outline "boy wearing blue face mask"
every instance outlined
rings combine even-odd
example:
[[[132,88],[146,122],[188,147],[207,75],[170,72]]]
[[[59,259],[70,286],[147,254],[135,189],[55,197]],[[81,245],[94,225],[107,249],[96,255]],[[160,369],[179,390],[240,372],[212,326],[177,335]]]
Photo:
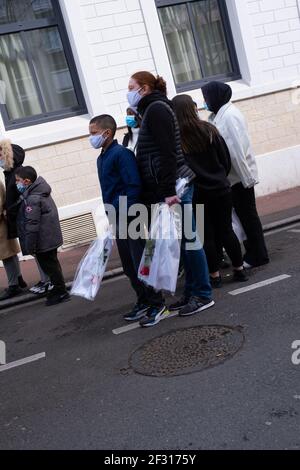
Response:
[[[137,108],[131,107],[130,106],[127,110],[126,122],[128,130],[128,131],[124,136],[124,138],[122,144],[125,147],[131,150],[136,154],[137,147],[140,128],[141,120],[140,116],[138,115]]]
[[[123,196],[127,196],[127,208],[133,205],[140,202],[141,186],[141,182],[136,160],[133,152],[119,144],[114,138],[116,133],[117,125],[112,116],[106,115],[102,115],[94,118],[90,121],[89,132],[90,130],[90,143],[96,149],[102,149],[97,161],[98,172],[99,180],[102,192],[103,203],[114,207],[117,217],[116,240],[123,269],[125,274],[129,279],[137,297],[137,301],[131,312],[124,316],[125,321],[136,321],[146,316],[151,309],[161,308],[163,303],[162,295],[145,286],[138,278],[138,271],[144,248],[144,241],[140,238],[136,240],[130,238],[127,233],[127,238],[120,237],[118,224],[119,214],[119,199]]]
[[[62,270],[57,255],[57,250],[63,243],[63,239],[59,220],[58,211],[54,201],[51,196],[51,188],[48,184],[42,177],[38,177],[34,168],[28,166],[19,168],[15,171],[16,185],[20,197],[17,203],[18,212],[17,217],[17,231],[23,255],[34,255],[42,269],[49,277],[53,287],[52,291],[48,291],[46,305],[51,306],[71,300],[66,288]]]

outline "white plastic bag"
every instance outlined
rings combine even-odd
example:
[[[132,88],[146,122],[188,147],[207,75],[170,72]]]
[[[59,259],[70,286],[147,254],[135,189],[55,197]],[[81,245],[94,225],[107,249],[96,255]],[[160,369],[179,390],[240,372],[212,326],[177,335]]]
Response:
[[[179,214],[175,212],[175,208],[163,203],[158,206],[153,216],[150,232],[150,238],[147,240],[146,245],[139,268],[139,279],[149,286],[153,287],[156,291],[164,290],[175,294],[178,275],[180,256],[181,223]]]
[[[179,198],[182,198],[186,192],[188,188],[189,181],[188,178],[178,178],[176,182],[176,193]]]
[[[80,262],[76,272],[71,291],[71,295],[82,297],[88,300],[95,300],[96,296],[99,291],[113,245],[112,233],[109,229],[101,238],[97,238],[92,244]]]
[[[235,209],[233,209],[232,214],[232,223],[233,229],[236,235],[240,242],[241,243],[246,240],[247,240],[247,237],[239,218],[236,213]]]

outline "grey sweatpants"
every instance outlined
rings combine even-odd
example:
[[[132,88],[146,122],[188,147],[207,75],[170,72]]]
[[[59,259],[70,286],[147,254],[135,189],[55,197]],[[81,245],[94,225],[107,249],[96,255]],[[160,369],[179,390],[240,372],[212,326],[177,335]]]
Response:
[[[14,256],[3,260],[3,263],[8,281],[8,285],[11,286],[17,286],[19,285],[19,281],[18,279],[21,274],[19,260],[17,255]]]

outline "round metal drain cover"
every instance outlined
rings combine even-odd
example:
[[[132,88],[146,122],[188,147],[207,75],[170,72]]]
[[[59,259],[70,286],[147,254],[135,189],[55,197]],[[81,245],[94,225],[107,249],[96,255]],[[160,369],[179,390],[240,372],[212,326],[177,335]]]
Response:
[[[130,366],[136,372],[143,375],[159,377],[164,376],[176,376],[194,373],[219,364],[230,358],[239,351],[244,341],[244,336],[240,328],[233,328],[225,326],[221,326],[209,325],[177,330],[154,339],[146,343],[132,354],[130,360]]]

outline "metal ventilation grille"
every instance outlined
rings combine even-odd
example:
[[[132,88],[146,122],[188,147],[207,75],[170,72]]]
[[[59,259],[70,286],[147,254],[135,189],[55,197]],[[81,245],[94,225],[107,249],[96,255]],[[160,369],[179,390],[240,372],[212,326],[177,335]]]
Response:
[[[63,248],[67,248],[71,247],[75,245],[84,244],[89,242],[97,238],[96,230],[92,214],[91,213],[88,213],[62,220],[60,222],[63,235]]]

